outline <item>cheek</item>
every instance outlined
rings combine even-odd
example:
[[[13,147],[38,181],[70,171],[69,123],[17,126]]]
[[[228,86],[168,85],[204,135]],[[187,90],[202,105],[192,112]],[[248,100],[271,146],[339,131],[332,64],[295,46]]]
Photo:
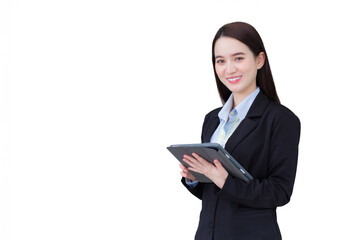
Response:
[[[245,73],[250,71],[251,67],[249,63],[245,62],[242,62],[244,63],[238,65],[238,67],[239,71]]]
[[[222,68],[218,66],[215,66],[215,70],[217,75],[218,75],[219,79],[223,74],[222,73]]]
[[[257,65],[255,61],[255,60],[253,61],[248,61],[244,66],[244,68],[247,70],[245,71],[252,72],[256,72],[257,70]]]

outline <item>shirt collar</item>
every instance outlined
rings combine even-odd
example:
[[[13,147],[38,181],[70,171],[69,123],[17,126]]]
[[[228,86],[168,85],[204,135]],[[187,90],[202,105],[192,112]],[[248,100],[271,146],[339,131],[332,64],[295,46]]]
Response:
[[[259,87],[256,88],[256,89],[243,100],[234,108],[234,114],[239,114],[240,116],[238,117],[244,118],[246,115],[256,97],[260,91]],[[233,93],[232,93],[218,114],[218,117],[223,121],[227,122],[229,115],[230,114],[233,107]]]

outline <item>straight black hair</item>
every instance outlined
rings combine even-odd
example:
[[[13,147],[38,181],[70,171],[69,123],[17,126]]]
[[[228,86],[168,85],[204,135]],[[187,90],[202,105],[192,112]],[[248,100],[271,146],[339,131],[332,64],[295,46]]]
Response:
[[[214,49],[216,41],[221,37],[225,36],[233,38],[238,40],[248,46],[256,58],[263,51],[265,55],[265,60],[264,64],[262,68],[258,70],[256,80],[256,85],[260,87],[261,91],[271,100],[280,103],[276,90],[271,71],[267,54],[266,53],[264,45],[260,36],[254,27],[247,23],[243,22],[234,22],[225,25],[220,28],[216,34],[213,40],[212,47],[212,60],[215,77],[218,90],[220,97],[222,102],[225,103],[230,96],[232,92],[222,83],[217,75],[215,68],[215,56]]]

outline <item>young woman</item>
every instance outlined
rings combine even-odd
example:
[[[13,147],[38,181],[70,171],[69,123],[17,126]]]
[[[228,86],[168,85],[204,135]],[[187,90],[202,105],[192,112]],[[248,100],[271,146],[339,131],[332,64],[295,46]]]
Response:
[[[270,240],[281,239],[280,231],[277,223],[276,208],[288,203],[293,190],[297,164],[298,148],[300,133],[300,122],[296,115],[281,104],[277,95],[270,68],[269,61],[262,41],[258,33],[251,25],[241,22],[235,22],[222,26],[216,34],[212,46],[212,58],[216,82],[221,99],[224,105],[208,113],[204,120],[201,138],[203,142],[216,142],[222,145],[255,179],[247,183],[229,174],[217,159],[211,159],[214,164],[208,162],[196,153],[191,156],[184,154],[184,160],[190,167],[180,164],[183,185],[194,195],[202,200],[202,209],[195,239],[200,240]],[[211,179],[213,183],[199,183],[194,177],[189,170],[201,173]]]

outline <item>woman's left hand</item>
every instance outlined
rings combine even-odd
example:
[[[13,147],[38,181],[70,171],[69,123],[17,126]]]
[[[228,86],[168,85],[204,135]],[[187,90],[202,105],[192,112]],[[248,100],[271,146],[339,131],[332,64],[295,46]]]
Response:
[[[186,155],[184,155],[183,161],[190,165],[189,170],[203,174],[211,180],[212,180],[221,190],[228,176],[228,172],[226,170],[222,165],[219,160],[215,159],[213,164],[212,164],[203,158],[199,155],[193,152],[192,156]]]

